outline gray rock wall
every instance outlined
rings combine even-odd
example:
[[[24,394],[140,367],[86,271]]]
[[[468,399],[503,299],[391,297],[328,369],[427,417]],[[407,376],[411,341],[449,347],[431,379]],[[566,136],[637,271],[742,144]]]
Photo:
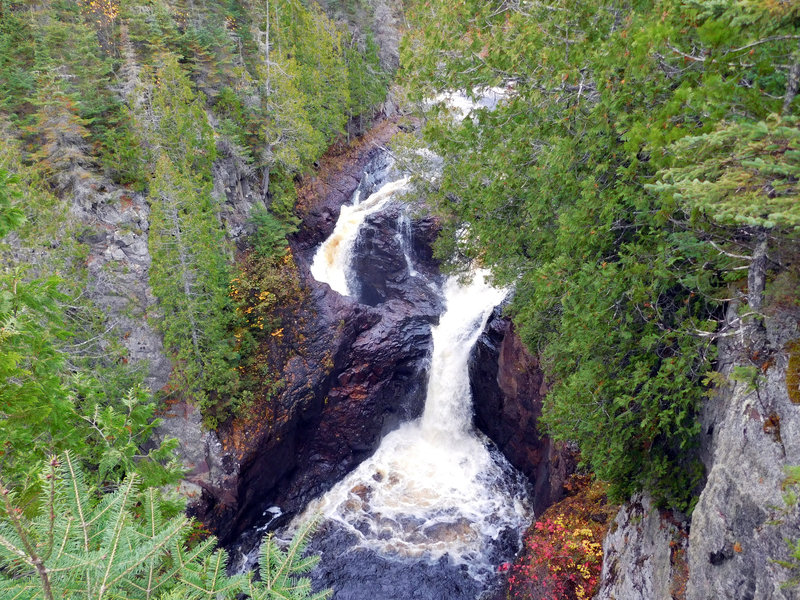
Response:
[[[159,317],[158,303],[149,285],[149,270],[151,263],[148,244],[150,207],[145,195],[121,188],[97,175],[86,174],[83,178],[75,181],[66,192],[70,205],[70,218],[81,225],[80,241],[88,245],[86,294],[104,314],[107,341],[101,339],[101,345],[117,338],[126,349],[128,365],[143,370],[145,384],[154,392],[167,385],[172,366],[163,346],[162,338],[150,320]],[[189,469],[181,489],[190,499],[198,496],[202,485],[222,489],[236,468],[234,458],[224,453],[215,435],[201,427],[200,416],[195,409],[181,404],[167,409],[165,423],[156,434],[156,438],[177,437],[179,441],[178,459]],[[214,192],[222,202],[221,214],[230,239],[235,245],[247,234],[247,224],[252,207],[263,203],[260,177],[243,162],[234,149],[223,140],[218,148],[219,158],[214,166]]]
[[[732,382],[706,403],[702,417],[707,481],[692,516],[689,551],[690,578],[686,597],[691,599],[724,598],[743,600],[793,599],[800,597],[796,586],[784,587],[792,574],[775,561],[788,559],[787,539],[800,539],[800,514],[796,507],[790,509],[784,504],[782,485],[786,477],[785,467],[800,464],[800,405],[792,404],[787,393],[786,376],[788,361],[787,342],[800,337],[797,312],[783,309],[768,315],[765,324],[766,347],[759,356],[743,358],[741,340],[733,339],[721,349],[722,372],[728,375],[737,364],[752,365],[752,361],[765,370],[754,389],[745,382]]]
[[[604,542],[604,558],[600,592],[595,596],[596,600],[632,600],[637,599],[664,600],[683,597],[688,571],[686,548],[688,544],[687,522],[678,516],[657,510],[648,495],[638,494],[620,510],[611,526]]]
[[[790,343],[800,337],[800,311],[784,304],[765,308],[764,326],[739,324],[731,310],[731,335],[720,346],[719,369],[730,381],[705,402],[701,417],[702,427],[701,454],[707,469],[707,479],[689,523],[685,554],[688,571],[685,588],[675,584],[684,568],[676,560],[676,543],[684,544],[683,537],[675,535],[674,524],[681,521],[652,509],[648,501],[639,497],[630,500],[622,509],[604,544],[605,560],[602,587],[596,598],[603,600],[649,600],[658,598],[755,600],[800,599],[799,587],[788,582],[799,574],[779,564],[789,559],[787,540],[800,540],[800,510],[784,504],[785,467],[800,464],[800,406],[789,399],[786,382]],[[756,387],[730,376],[737,366],[759,370]]]

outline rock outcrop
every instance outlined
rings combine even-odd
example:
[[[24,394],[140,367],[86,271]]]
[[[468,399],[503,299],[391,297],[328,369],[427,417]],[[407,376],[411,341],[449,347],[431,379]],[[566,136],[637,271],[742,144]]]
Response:
[[[800,540],[800,510],[784,503],[786,468],[800,464],[800,406],[790,399],[791,381],[797,379],[796,342],[800,336],[800,311],[787,302],[766,302],[763,326],[757,322],[741,323],[731,308],[729,329],[737,334],[721,342],[718,369],[729,381],[704,403],[701,418],[702,428],[701,453],[708,475],[689,523],[653,509],[646,500],[635,498],[619,513],[617,530],[606,538],[604,574],[599,599],[649,600],[653,598],[763,600],[800,598],[797,586],[788,583],[797,574],[780,563],[790,559],[788,542]],[[676,558],[676,540],[684,554],[688,575]],[[683,576],[686,581],[685,587],[674,585]]]
[[[563,495],[563,485],[575,467],[574,454],[562,445],[556,444],[548,437],[539,433],[538,422],[542,409],[542,402],[546,389],[543,375],[536,357],[530,354],[515,331],[510,320],[502,316],[502,309],[497,307],[473,350],[470,362],[470,379],[475,411],[475,425],[491,439],[514,467],[527,476],[534,486],[532,502],[535,513],[539,514]]]
[[[783,499],[787,467],[800,464],[800,405],[793,403],[787,390],[787,376],[793,341],[800,338],[800,310],[776,307],[768,312],[762,333],[765,344],[760,354],[743,357],[740,346],[732,340],[721,347],[721,372],[730,378],[735,366],[747,366],[754,373],[755,381],[732,380],[705,404],[702,417],[704,458],[707,470],[707,481],[692,515],[688,554],[690,575],[686,598],[726,598],[740,600],[796,599],[800,596],[796,585],[785,586],[794,575],[777,561],[789,560],[788,540],[800,540],[800,512],[796,506],[788,508]]]
[[[668,600],[685,598],[685,590],[688,574],[686,551],[688,544],[688,521],[680,515],[656,509],[650,497],[644,494],[637,494],[618,513],[604,541],[604,558],[600,592],[595,596],[595,600],[626,600],[631,599]]]
[[[363,303],[374,307],[392,299],[403,299],[411,304],[418,301],[429,302],[436,295],[420,280],[418,285],[409,285],[409,268],[420,271],[430,284],[441,279],[430,249],[433,234],[438,230],[435,220],[430,217],[411,221],[407,214],[407,206],[394,205],[367,217],[357,240],[353,268],[359,275],[357,298]]]

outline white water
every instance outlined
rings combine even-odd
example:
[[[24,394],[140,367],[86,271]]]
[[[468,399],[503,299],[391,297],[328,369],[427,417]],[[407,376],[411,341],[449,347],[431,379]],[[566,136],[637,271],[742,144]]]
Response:
[[[480,578],[495,569],[481,552],[508,527],[520,531],[530,515],[523,483],[498,453],[490,454],[484,441],[472,428],[472,407],[468,373],[469,355],[492,310],[506,296],[506,291],[494,288],[487,283],[484,272],[477,271],[468,284],[451,277],[443,287],[446,308],[438,326],[432,328],[433,352],[425,409],[420,419],[403,425],[385,437],[377,451],[323,497],[311,503],[300,520],[320,512],[357,536],[359,544],[389,556],[424,557],[434,561],[446,553],[454,563],[466,564],[473,577]]]
[[[460,121],[464,119],[477,109],[484,108],[492,110],[501,102],[509,96],[510,91],[508,88],[494,87],[488,88],[480,88],[473,90],[474,100],[463,91],[448,92],[437,95],[430,102],[430,104],[443,103],[450,109],[452,115],[455,119]]]
[[[315,254],[310,270],[316,280],[327,284],[335,291],[345,296],[351,295],[352,291],[349,282],[352,253],[360,227],[366,217],[382,209],[390,200],[408,187],[409,179],[405,177],[385,184],[362,202],[359,202],[359,195],[357,191],[353,204],[342,206],[339,218],[332,234],[320,247]]]
[[[402,250],[408,271],[410,276],[415,277],[419,275],[413,265],[411,257],[411,240],[412,236],[411,227],[411,221],[407,213],[404,211],[398,216],[397,225],[397,231],[395,238],[398,242]]]

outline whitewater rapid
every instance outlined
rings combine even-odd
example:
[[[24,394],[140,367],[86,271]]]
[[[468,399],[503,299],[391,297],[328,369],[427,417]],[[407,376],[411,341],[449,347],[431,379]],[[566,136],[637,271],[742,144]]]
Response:
[[[495,570],[482,551],[506,531],[521,531],[531,514],[523,479],[497,451],[490,451],[490,443],[472,427],[472,401],[468,371],[469,356],[494,307],[505,299],[508,291],[491,286],[486,271],[475,269],[466,277],[449,277],[440,290],[445,308],[438,325],[432,328],[433,347],[425,405],[422,416],[386,435],[376,452],[318,500],[310,502],[299,521],[319,513],[354,535],[360,545],[389,557],[424,559],[434,561],[446,556],[455,564],[465,564],[473,577],[480,580]],[[350,295],[358,276],[350,267],[357,234],[366,216],[381,210],[408,187],[407,177],[383,185],[365,201],[344,207],[333,234],[318,248],[311,274],[343,295]],[[408,244],[402,244],[410,276],[415,275]],[[398,223],[398,236],[409,230],[406,223]]]

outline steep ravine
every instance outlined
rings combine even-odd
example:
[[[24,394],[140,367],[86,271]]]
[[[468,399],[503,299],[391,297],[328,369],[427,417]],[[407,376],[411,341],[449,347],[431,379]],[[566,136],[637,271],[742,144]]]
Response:
[[[442,307],[437,296],[409,283],[399,233],[403,225],[398,207],[368,217],[359,238],[360,250],[355,255],[355,267],[361,274],[360,302],[338,295],[308,274],[314,251],[333,229],[341,206],[358,190],[367,195],[378,186],[388,166],[377,147],[386,143],[395,129],[386,123],[371,142],[303,189],[303,224],[291,244],[310,301],[296,322],[288,324],[309,346],[285,365],[286,389],[269,406],[270,419],[239,433],[223,430],[221,439],[200,429],[199,416],[191,407],[177,406],[163,431],[181,438],[185,461],[193,467],[187,486],[201,492],[191,508],[226,544],[246,549],[258,542],[255,527],[269,522],[270,529],[279,526],[372,454],[386,433],[421,414],[430,347],[430,327],[437,322]],[[784,299],[766,298],[761,379],[753,391],[745,382],[731,382],[704,403],[701,449],[708,477],[692,517],[657,509],[646,495],[637,495],[622,507],[606,539],[603,578],[597,598],[621,600],[734,598],[745,600],[800,598],[795,589],[783,585],[793,574],[776,561],[788,559],[787,539],[798,539],[800,520],[797,509],[785,507],[783,496],[784,467],[800,464],[800,408],[788,398],[786,375],[799,333],[800,312]],[[509,320],[496,309],[472,353],[469,372],[477,426],[533,484],[532,502],[537,514],[562,496],[564,480],[574,468],[572,454],[535,431],[546,387],[536,356],[526,351]],[[481,590],[464,572],[449,570],[445,563],[396,563],[364,550],[344,558],[342,549],[354,545],[349,532],[330,524],[312,548],[326,557],[314,578],[322,587],[347,577],[371,587],[376,597],[475,597]],[[412,221],[414,264],[435,279],[438,269],[429,249],[438,229],[432,218]],[[724,375],[752,363],[736,337],[720,345],[719,365]],[[358,585],[340,597],[360,599]],[[408,583],[408,589],[384,582],[394,580]],[[247,189],[233,180],[224,188]]]

